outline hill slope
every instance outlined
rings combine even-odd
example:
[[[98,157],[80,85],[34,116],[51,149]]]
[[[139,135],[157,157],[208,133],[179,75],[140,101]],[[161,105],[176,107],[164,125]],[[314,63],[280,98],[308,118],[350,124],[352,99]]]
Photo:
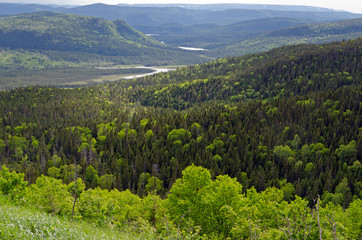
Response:
[[[31,81],[40,82],[31,78],[28,83],[22,76],[40,75],[40,72],[30,73],[21,71],[45,69],[50,68],[61,68],[74,67],[89,68],[101,66],[123,65],[130,64],[149,65],[182,64],[198,63],[208,58],[192,52],[183,51],[179,49],[170,47],[137,31],[121,20],[109,21],[105,19],[93,17],[85,17],[73,15],[49,12],[34,13],[4,17],[0,17],[0,67],[1,87],[4,87],[4,80],[7,88],[31,85]],[[56,85],[58,81],[65,82],[74,82],[78,76],[59,75],[55,73],[53,82],[51,76],[44,84]],[[75,72],[71,68],[65,72]],[[42,74],[49,76],[49,71]]]
[[[361,149],[362,140],[360,115],[361,111],[361,38],[353,41],[321,45],[303,45],[280,48],[272,51],[235,58],[221,59],[205,64],[180,69],[176,71],[138,79],[118,81],[110,84],[72,90],[35,87],[0,92],[0,134],[0,160],[18,171],[24,172],[28,181],[33,182],[42,174],[64,173],[78,165],[77,175],[85,177],[91,164],[98,175],[112,174],[112,186],[119,189],[129,189],[135,193],[144,194],[144,184],[141,176],[149,174],[163,180],[162,186],[167,192],[181,174],[181,170],[192,164],[201,165],[211,170],[213,175],[227,174],[238,179],[246,189],[253,186],[258,190],[263,190],[270,186],[280,187],[287,182],[293,185],[292,193],[312,201],[318,196],[338,193],[337,185],[348,183],[348,189],[336,201],[347,206],[354,195],[359,196]]]
[[[231,4],[195,5],[170,4],[162,5],[153,4],[149,5],[118,5],[94,4],[82,6],[64,7],[41,5],[31,5],[4,3],[0,5],[0,16],[41,11],[51,11],[72,14],[105,18],[109,20],[123,19],[132,26],[142,25],[149,26],[156,26],[171,23],[176,23],[184,25],[190,25],[208,23],[213,23],[221,25],[226,25],[242,21],[265,18],[302,18],[320,22],[327,21],[335,21],[345,19],[359,18],[362,14],[354,14],[349,12],[337,11],[330,9],[315,8],[306,6],[254,5]]]
[[[142,239],[152,239],[144,234],[136,237],[134,233],[132,234],[118,231],[113,229],[97,227],[93,224],[82,221],[73,221],[69,219],[51,214],[32,209],[32,206],[22,207],[24,206],[17,206],[8,203],[4,197],[0,195],[0,233],[2,239],[24,239],[28,240],[33,239],[82,239],[86,240],[107,239],[126,239],[124,240],[144,238]]]
[[[251,53],[265,51],[281,46],[305,43],[324,43],[336,41],[341,41],[345,39],[350,39],[362,37],[362,18],[340,21],[329,23],[316,23],[305,25],[295,26],[264,33],[256,37],[249,38],[241,41],[236,41],[233,43],[221,43],[208,46],[210,56],[239,56]]]
[[[154,35],[153,37],[158,40],[173,46],[188,46],[209,48],[216,44],[217,45],[230,43],[252,38],[271,31],[293,26],[308,24],[314,22],[308,19],[278,18],[267,18],[263,19],[250,20],[231,24],[230,25],[222,26],[215,24],[201,24],[188,26],[179,24],[166,24],[159,26],[136,26],[137,29],[143,32]]]
[[[64,13],[69,13],[81,15],[103,17],[112,20],[121,18],[133,26],[141,25],[152,26],[156,26],[169,23],[177,23],[187,25],[209,23],[213,23],[221,25],[226,25],[242,21],[264,18],[276,17],[293,18],[301,18],[310,19],[314,21],[329,21],[356,18],[361,17],[361,14],[355,14],[346,12],[328,11],[323,11],[319,12],[315,11],[281,11],[265,9],[228,9],[219,11],[201,10],[189,9],[178,7],[144,7],[122,6],[116,6],[101,4],[94,4],[92,5],[82,6],[69,9],[64,9]]]
[[[296,26],[287,28],[280,30],[275,30],[269,33],[264,36],[271,37],[287,37],[285,36],[294,37],[322,37],[330,35],[356,34],[362,34],[362,18],[356,18],[358,19],[347,20],[335,22],[327,23],[313,24],[300,26]]]
[[[150,51],[150,46],[165,47],[160,43],[151,39],[141,33],[136,31],[123,21],[119,20],[111,22],[104,19],[91,17],[84,17],[47,12],[39,12],[41,13],[26,14],[0,18],[0,46],[12,48],[49,50],[62,51],[76,51],[96,53],[106,55],[126,55],[139,54],[138,51],[145,52]],[[22,40],[27,38],[27,42]]]

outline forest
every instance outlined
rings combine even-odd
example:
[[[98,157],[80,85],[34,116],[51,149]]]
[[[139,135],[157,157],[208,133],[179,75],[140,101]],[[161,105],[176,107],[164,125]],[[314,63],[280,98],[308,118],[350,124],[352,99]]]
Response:
[[[361,221],[362,201],[362,149],[361,100],[362,38],[319,45],[308,44],[283,47],[266,52],[237,57],[218,59],[212,62],[181,68],[175,71],[129,80],[122,80],[90,87],[68,89],[37,86],[0,91],[0,156],[2,167],[0,174],[0,192],[15,206],[35,206],[43,211],[120,230],[125,228],[140,232],[147,231],[156,238],[173,239],[357,239],[362,238]]]

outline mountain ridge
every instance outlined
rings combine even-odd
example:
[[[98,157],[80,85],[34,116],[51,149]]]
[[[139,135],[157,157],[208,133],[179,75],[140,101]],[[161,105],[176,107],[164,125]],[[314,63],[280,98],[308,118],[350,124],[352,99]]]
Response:
[[[310,11],[308,7],[297,8],[292,11],[278,11],[278,6],[270,8],[252,8],[247,9],[237,8],[233,5],[225,5],[228,6],[233,6],[233,10],[227,7],[211,10],[203,9],[187,8],[179,7],[183,5],[156,5],[152,7],[140,5],[120,5],[94,4],[82,6],[68,7],[70,8],[62,7],[47,6],[39,5],[34,6],[10,4],[0,4],[0,15],[10,15],[16,13],[34,11],[50,10],[57,12],[106,18],[107,20],[123,19],[132,26],[139,25],[144,25],[155,26],[167,23],[176,22],[182,24],[191,24],[214,23],[225,25],[237,22],[259,18],[276,17],[309,18],[315,21],[333,21],[337,20],[362,17],[362,15],[348,12],[331,10],[321,11]],[[212,17],[218,15],[218,20]],[[218,6],[226,6],[224,5],[215,5]],[[139,19],[141,15],[143,18]]]

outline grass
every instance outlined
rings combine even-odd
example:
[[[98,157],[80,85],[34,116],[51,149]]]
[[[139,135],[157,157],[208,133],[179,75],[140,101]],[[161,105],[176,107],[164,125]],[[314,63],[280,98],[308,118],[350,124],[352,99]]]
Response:
[[[35,210],[10,204],[6,200],[3,196],[0,196],[0,239],[24,239],[28,240],[35,239],[60,239],[64,240],[69,239],[93,240],[100,239],[105,240],[118,239],[122,239],[126,240],[131,239],[154,239],[154,235],[148,233],[144,234],[140,233],[123,232],[106,227],[102,228],[98,227],[86,222],[78,220],[73,221],[67,218],[55,216]]]
[[[112,81],[118,79],[120,79],[125,76],[149,73],[153,70],[143,68],[125,69],[107,69],[85,68],[54,68],[52,69],[30,70],[16,70],[0,71],[0,90],[8,89],[25,86],[45,85],[52,86],[85,86],[91,84],[97,84],[100,82]]]

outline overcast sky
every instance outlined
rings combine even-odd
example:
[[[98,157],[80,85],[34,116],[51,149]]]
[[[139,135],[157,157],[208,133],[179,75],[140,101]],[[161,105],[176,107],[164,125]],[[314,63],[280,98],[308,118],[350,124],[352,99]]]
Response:
[[[265,4],[270,4],[293,5],[302,5],[322,7],[331,8],[337,10],[344,10],[357,13],[362,13],[362,0],[223,0],[160,0],[0,0],[0,2],[6,2],[39,3],[45,4],[70,5],[83,5],[95,3],[103,3],[107,4],[114,5],[122,3],[130,4],[149,3],[192,3],[196,4],[219,3],[242,3]]]

